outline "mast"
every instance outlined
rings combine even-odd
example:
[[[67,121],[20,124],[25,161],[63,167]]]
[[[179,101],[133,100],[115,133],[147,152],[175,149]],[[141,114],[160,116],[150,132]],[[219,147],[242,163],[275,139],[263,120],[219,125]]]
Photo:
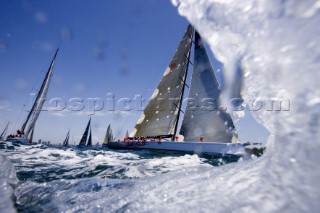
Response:
[[[79,143],[79,146],[86,146],[86,144],[88,136],[89,128],[90,128],[91,118],[90,118],[87,125],[84,133]]]
[[[110,141],[114,140],[113,133],[112,129],[110,129],[109,140]]]
[[[52,60],[47,72],[44,80],[38,93],[35,101],[25,121],[22,126],[21,131],[24,132],[27,125],[29,122],[29,125],[26,132],[25,131],[26,138],[33,129],[43,106],[48,90],[52,74],[54,64],[59,48],[58,48]]]
[[[144,137],[148,138],[152,137],[156,138],[157,137],[169,138],[175,135],[177,119],[180,112],[180,104],[186,76],[187,67],[189,62],[188,57],[190,53],[192,44],[192,35],[194,31],[193,27],[189,25],[176,50],[167,68],[166,69],[162,78],[150,99],[148,104],[141,115],[130,135],[132,137]]]
[[[177,129],[179,121],[179,119],[181,111],[182,104],[183,100],[184,92],[186,84],[186,80],[188,75],[188,71],[190,60],[191,51],[189,51],[188,55],[186,57],[188,60],[188,66],[187,64],[186,69],[185,73],[186,73],[183,80],[183,86],[180,100],[178,109],[179,109],[177,117],[177,121],[174,129],[174,133],[172,141],[173,140],[175,140]],[[191,37],[191,42],[193,38],[193,36],[194,32],[193,34],[192,32],[190,39]]]
[[[227,112],[221,109],[220,104],[220,96],[221,92],[210,61],[200,36],[196,31],[195,36],[194,59],[193,70],[188,98],[193,102],[188,101],[182,124],[180,131],[180,134],[184,135],[184,141],[199,141],[202,137],[204,141],[217,142],[224,142],[226,143],[231,142],[235,132],[236,131],[231,117]]]

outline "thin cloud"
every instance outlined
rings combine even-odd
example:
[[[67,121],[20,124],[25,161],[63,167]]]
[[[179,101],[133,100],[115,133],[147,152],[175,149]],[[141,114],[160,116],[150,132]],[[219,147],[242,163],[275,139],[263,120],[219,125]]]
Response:
[[[60,112],[51,112],[50,114],[57,117],[66,117],[66,114],[62,111],[58,111]]]
[[[85,92],[87,89],[87,88],[86,84],[82,83],[79,83],[75,85],[75,91],[81,93]]]
[[[0,98],[0,109],[8,109],[10,106],[10,101],[6,99],[2,98]]]
[[[16,80],[14,86],[15,84],[15,89],[19,90],[22,91],[20,90],[25,90],[26,89],[28,84],[27,83],[24,79],[18,79]]]

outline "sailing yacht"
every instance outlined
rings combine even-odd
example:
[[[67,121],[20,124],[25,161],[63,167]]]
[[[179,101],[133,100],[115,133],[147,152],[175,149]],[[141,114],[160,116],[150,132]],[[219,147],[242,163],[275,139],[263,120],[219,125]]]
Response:
[[[0,141],[4,140],[5,138],[5,136],[7,132],[10,122],[8,122],[6,126],[5,127],[5,128],[1,134],[0,137]]]
[[[7,137],[7,141],[13,142],[14,143],[27,144],[31,144],[32,142],[35,125],[44,104],[49,87],[50,82],[56,57],[59,50],[59,47],[56,51],[54,56],[51,62],[45,77],[31,109],[28,114],[26,119],[21,128],[21,129],[18,130],[16,134],[12,134]]]
[[[160,82],[152,95],[148,104],[144,110],[129,137],[121,141],[108,141],[107,147],[115,149],[145,149],[192,152],[197,153],[243,155],[245,154],[245,145],[235,142],[237,139],[237,133],[230,114],[221,108],[219,99],[221,91],[205,48],[199,34],[195,32],[193,27],[189,25],[169,65],[166,69]],[[190,88],[185,111],[181,109],[188,71],[193,38],[194,36],[194,57]],[[181,112],[184,114],[179,136],[177,133],[177,129]]]
[[[113,139],[113,135],[112,130],[110,125],[108,125],[108,126],[104,140],[103,144],[102,145],[103,148],[108,147],[109,140],[110,141],[114,140]]]
[[[91,118],[90,118],[87,125],[84,133],[80,141],[78,146],[81,147],[91,147],[92,145],[92,141],[91,126]],[[89,136],[88,134],[89,132]]]
[[[70,130],[69,130],[65,139],[63,142],[63,146],[65,147],[69,146],[69,142]]]

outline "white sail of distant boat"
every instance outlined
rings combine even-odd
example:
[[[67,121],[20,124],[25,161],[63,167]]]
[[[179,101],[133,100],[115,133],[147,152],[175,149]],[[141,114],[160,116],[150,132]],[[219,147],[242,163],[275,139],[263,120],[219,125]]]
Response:
[[[69,140],[70,134],[70,130],[69,130],[64,141],[63,142],[63,146],[67,147],[68,145],[69,147]]]
[[[232,154],[239,153],[244,154],[245,150],[244,145],[239,143],[232,143],[237,134],[231,116],[225,111],[220,108],[220,97],[221,91],[201,38],[199,34],[189,25],[175,53],[160,82],[152,95],[150,100],[140,117],[135,127],[131,133],[129,142],[126,140],[118,142],[112,141],[108,143],[108,148],[125,149],[149,149],[192,152],[201,153],[226,154]],[[186,86],[186,81],[190,61],[192,40],[195,33],[194,49],[193,70],[191,77],[191,83],[185,111],[181,110],[184,90]],[[184,142],[177,142],[177,129],[181,112],[185,114],[179,131],[183,138]]]
[[[87,125],[83,135],[79,143],[79,146],[82,147],[88,146],[92,146],[91,125],[91,118],[90,118]]]
[[[5,127],[3,131],[0,136],[0,140],[4,140],[9,126],[10,122],[8,122]]]
[[[108,128],[107,128],[103,144],[102,143],[102,147],[106,147],[110,140],[111,141],[113,139],[111,127],[112,126],[108,125]]]
[[[110,133],[108,140],[109,141],[113,141],[114,139],[113,132],[111,128]]]
[[[29,139],[34,130],[36,122],[40,114],[46,98],[52,76],[54,64],[59,48],[56,51],[54,56],[51,62],[45,77],[43,81],[39,91],[38,92],[35,100],[30,111],[29,112],[26,119],[23,124],[20,130],[18,130],[16,135],[12,135],[8,136],[7,140],[13,142],[17,142],[27,144],[33,142],[29,140]]]

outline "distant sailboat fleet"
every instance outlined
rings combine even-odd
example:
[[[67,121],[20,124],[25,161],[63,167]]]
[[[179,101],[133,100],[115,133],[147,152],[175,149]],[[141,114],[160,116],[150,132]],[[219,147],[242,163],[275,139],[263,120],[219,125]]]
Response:
[[[128,131],[123,140],[115,140],[110,125],[108,126],[102,147],[113,149],[143,149],[192,152],[195,153],[243,155],[248,149],[248,144],[242,144],[237,141],[237,133],[230,114],[220,108],[220,99],[221,91],[208,56],[204,45],[199,33],[195,31],[193,27],[189,25],[162,78],[150,99],[148,104],[141,115],[129,137]],[[20,130],[16,134],[12,134],[7,137],[7,141],[23,144],[31,144],[36,122],[42,109],[48,90],[56,57],[59,49],[57,49],[33,105],[24,122]],[[92,142],[91,118],[90,118],[80,141],[78,147],[92,147]],[[186,86],[189,90],[188,101],[186,105],[186,109],[182,109],[183,96]],[[190,86],[186,84],[188,73],[190,63],[193,67]],[[70,130],[69,130],[62,144],[65,148],[69,146]],[[0,136],[3,140],[8,129],[9,122]],[[178,132],[178,125],[182,113],[184,114],[182,120],[179,135]],[[192,63],[191,61],[191,51],[194,42],[194,55]],[[263,148],[259,147],[253,147],[259,150],[262,154]]]

